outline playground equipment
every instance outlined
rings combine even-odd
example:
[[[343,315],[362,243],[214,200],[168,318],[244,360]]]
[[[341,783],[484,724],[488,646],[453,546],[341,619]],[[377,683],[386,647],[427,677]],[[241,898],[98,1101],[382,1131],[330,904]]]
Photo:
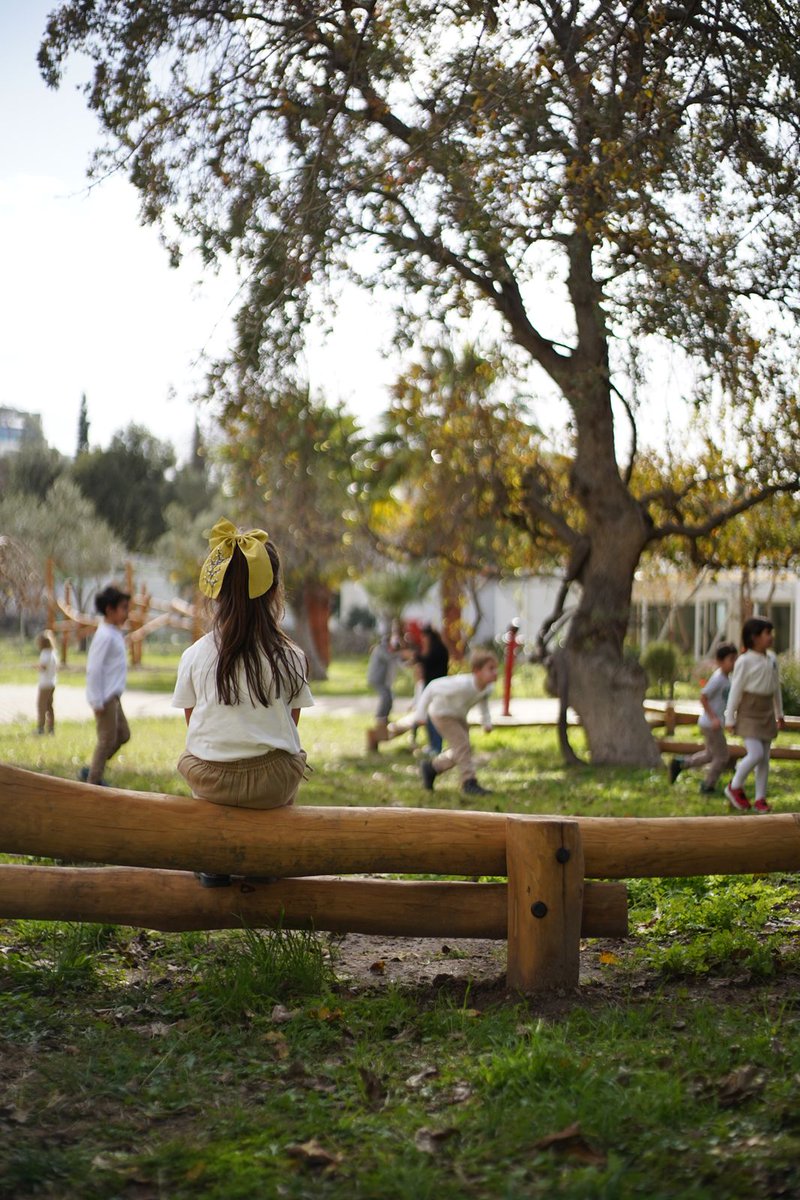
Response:
[[[711,818],[570,818],[440,810],[299,807],[267,812],[219,807],[191,798],[100,788],[0,765],[0,849],[6,853],[60,857],[114,865],[86,868],[0,865],[0,917],[112,922],[168,930],[270,925],[429,937],[491,937],[508,939],[508,986],[528,993],[577,984],[581,936],[623,937],[628,930],[625,884],[586,880],[800,870],[800,814]],[[329,878],[369,872],[506,877],[507,883],[435,882]],[[195,869],[237,876],[232,888],[202,890],[191,873]]]
[[[205,632],[203,624],[203,602],[199,594],[193,604],[176,597],[166,601],[156,600],[145,586],[137,593],[132,565],[129,561],[126,565],[124,589],[131,597],[126,639],[131,665],[139,665],[142,660],[143,646],[147,637],[158,630],[166,628],[177,629],[189,633],[193,642]],[[48,621],[48,627],[60,636],[60,659],[62,664],[67,664],[70,641],[87,639],[96,631],[100,617],[78,611],[73,602],[73,590],[68,580],[65,584],[62,598],[56,595],[52,559],[48,559],[45,569]]]

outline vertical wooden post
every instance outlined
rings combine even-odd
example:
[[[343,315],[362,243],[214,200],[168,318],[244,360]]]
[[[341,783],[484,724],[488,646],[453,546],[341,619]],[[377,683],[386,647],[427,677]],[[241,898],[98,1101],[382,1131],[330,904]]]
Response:
[[[47,628],[54,631],[57,618],[57,613],[55,591],[55,585],[54,562],[52,557],[47,557],[45,564],[45,583],[47,599]]]
[[[677,724],[674,703],[672,699],[668,699],[665,709],[665,731],[667,736],[672,737],[675,733]]]
[[[506,823],[506,848],[508,883],[508,954],[507,987],[527,993],[578,986],[580,936],[584,881],[584,858],[579,826],[576,821],[510,815]]]
[[[70,642],[70,631],[73,626],[73,622],[69,620],[63,623],[61,654],[61,663],[66,666],[68,659],[68,649]],[[70,582],[66,581],[64,585],[64,603],[69,611],[72,602],[72,590]]]

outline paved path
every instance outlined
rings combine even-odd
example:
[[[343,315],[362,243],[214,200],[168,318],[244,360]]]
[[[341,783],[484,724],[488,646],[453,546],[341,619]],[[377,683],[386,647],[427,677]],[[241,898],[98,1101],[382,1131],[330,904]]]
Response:
[[[502,700],[498,698],[489,702],[493,721],[497,727],[542,724],[553,724],[557,718],[557,702],[550,699],[511,699],[511,717],[502,717]],[[28,685],[0,685],[0,724],[30,720],[35,721],[35,688]],[[123,699],[124,710],[129,719],[148,717],[182,717],[182,711],[171,707],[170,694],[130,690],[126,690]],[[375,698],[371,696],[318,696],[315,707],[304,712],[303,719],[312,719],[316,715],[334,714],[341,717],[367,717],[374,712]],[[90,720],[92,716],[82,687],[63,686],[56,687],[55,700],[56,720]],[[408,701],[402,697],[395,710],[396,717],[406,712]],[[472,723],[479,724],[477,713],[473,710]]]

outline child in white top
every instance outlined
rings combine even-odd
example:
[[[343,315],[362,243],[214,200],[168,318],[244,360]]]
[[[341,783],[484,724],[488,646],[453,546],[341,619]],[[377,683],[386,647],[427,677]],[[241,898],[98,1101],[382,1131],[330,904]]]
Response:
[[[704,739],[704,749],[688,758],[676,757],[671,761],[669,773],[671,783],[675,783],[681,771],[707,766],[706,776],[700,787],[701,795],[713,794],[720,775],[727,765],[730,755],[724,732],[724,715],[731,686],[730,679],[737,657],[736,647],[731,643],[721,643],[715,653],[717,667],[702,689],[700,695],[702,710],[698,723]]]
[[[122,630],[128,618],[131,596],[110,584],[95,596],[95,608],[103,617],[91,641],[86,666],[86,698],[94,713],[96,728],[96,742],[90,766],[81,768],[78,777],[96,785],[101,785],[106,764],[130,738],[130,729],[121,704],[121,697],[127,683],[127,670],[125,637]]]
[[[212,630],[182,654],[172,704],[184,709],[187,725],[186,749],[176,765],[196,796],[215,804],[261,809],[277,808],[293,803],[306,772],[306,756],[301,747],[297,728],[301,709],[314,704],[307,682],[305,657],[279,626],[283,615],[283,589],[278,552],[262,529],[241,533],[224,518],[211,529],[210,553],[201,570],[199,590],[216,601]],[[203,886],[228,886],[231,876],[199,874]]]
[[[751,806],[744,790],[744,783],[750,772],[754,770],[756,797],[753,806],[756,812],[765,813],[770,811],[766,800],[771,742],[784,724],[778,660],[771,649],[774,639],[774,627],[770,621],[752,617],[744,623],[742,637],[744,652],[737,660],[733,673],[725,717],[726,727],[743,737],[746,752],[737,767],[730,785],[725,790],[731,807],[739,811],[749,810]]]
[[[447,743],[447,748],[431,760],[425,759],[421,765],[423,783],[427,790],[433,790],[435,778],[455,766],[459,765],[463,792],[467,795],[485,796],[492,793],[479,784],[472,755],[467,720],[468,711],[476,704],[480,704],[484,731],[489,732],[493,729],[487,701],[498,675],[498,661],[493,653],[486,651],[477,651],[471,656],[471,675],[453,675],[434,679],[425,687],[417,707],[415,720],[422,725],[429,717],[435,728]]]
[[[45,630],[38,638],[37,645],[40,652],[38,662],[37,711],[37,731],[38,735],[54,734],[54,715],[53,700],[57,677],[57,660],[55,652],[55,637],[51,630]]]

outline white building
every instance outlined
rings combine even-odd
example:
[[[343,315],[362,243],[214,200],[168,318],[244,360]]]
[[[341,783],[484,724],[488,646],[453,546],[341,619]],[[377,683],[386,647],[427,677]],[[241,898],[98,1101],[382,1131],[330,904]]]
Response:
[[[739,571],[713,574],[702,570],[692,577],[667,570],[657,576],[635,579],[629,635],[631,642],[641,648],[656,640],[670,640],[698,660],[709,657],[720,640],[739,643],[744,614],[767,616],[775,624],[777,653],[789,651],[800,657],[800,575],[751,572],[744,577]],[[515,618],[519,623],[521,639],[533,648],[539,629],[553,612],[561,580],[551,576],[523,576],[506,579],[482,581],[476,590],[476,602],[468,601],[463,608],[466,626],[476,623],[475,644],[485,644],[501,637]],[[437,586],[425,596],[404,610],[404,618],[441,627],[441,608]],[[353,608],[374,609],[373,603],[361,584],[350,582],[343,584],[340,595],[340,621],[346,625],[348,612]],[[567,601],[567,612],[575,602],[573,593]]]
[[[40,415],[6,407],[0,407],[0,456],[17,452],[27,437],[41,440],[43,436]]]

